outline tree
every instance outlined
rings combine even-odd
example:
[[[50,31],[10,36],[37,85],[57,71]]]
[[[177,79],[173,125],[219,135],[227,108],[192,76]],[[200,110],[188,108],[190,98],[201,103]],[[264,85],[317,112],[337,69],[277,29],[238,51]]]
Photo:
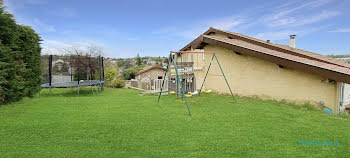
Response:
[[[103,53],[103,52],[102,48],[92,44],[90,44],[90,45],[84,48],[84,47],[76,45],[65,49],[66,52],[71,55],[71,64],[72,68],[75,72],[75,77],[74,79],[76,80],[79,75],[79,77],[80,81],[82,79],[89,79],[91,75],[91,79],[99,79],[100,67],[100,58]],[[82,76],[77,74],[78,72],[87,76],[80,78]]]
[[[133,78],[135,78],[135,74],[143,69],[145,67],[142,65],[140,66],[131,67],[123,71],[123,75],[125,80],[135,79]]]
[[[17,45],[18,45],[21,51],[22,63],[23,61],[24,67],[24,73],[22,74],[24,79],[25,85],[25,92],[26,96],[31,97],[35,94],[40,91],[41,77],[40,79],[41,74],[40,67],[40,58],[41,51],[40,42],[41,40],[38,34],[36,34],[34,30],[30,27],[29,26],[17,25],[20,35],[19,37],[20,39]]]
[[[118,73],[117,69],[116,69],[112,67],[106,67],[105,72],[105,83],[108,84],[112,84],[112,81],[116,79],[118,74]]]
[[[117,62],[117,66],[121,68],[122,67],[123,67],[125,63],[124,63],[123,59],[118,59]]]
[[[123,61],[124,63],[124,68],[127,69],[133,66],[129,60],[125,60]]]
[[[41,77],[40,64],[40,39],[39,35],[35,33],[33,29],[27,26],[17,25],[14,19],[12,14],[4,11],[3,0],[0,0],[0,104],[6,103],[19,100],[24,97],[27,96],[31,97],[40,90]]]
[[[79,72],[74,72],[74,75],[73,76],[75,81],[76,81],[80,80],[78,81],[83,80],[88,80],[87,76],[89,75],[85,72],[81,72],[77,73]]]
[[[55,73],[66,74],[66,76],[69,70],[69,65],[67,63],[63,62],[59,62],[55,64],[52,68],[53,73]]]
[[[143,65],[142,64],[142,58],[140,57],[138,53],[137,52],[136,62],[137,66]]]

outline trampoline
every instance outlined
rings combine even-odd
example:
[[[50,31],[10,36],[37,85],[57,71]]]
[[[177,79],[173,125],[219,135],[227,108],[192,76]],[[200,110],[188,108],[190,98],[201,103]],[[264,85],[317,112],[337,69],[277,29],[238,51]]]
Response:
[[[45,83],[40,86],[43,88],[65,88],[83,86],[91,86],[100,85],[104,84],[104,81],[96,80],[81,80],[78,84],[78,81],[64,82],[57,82],[51,83],[51,85],[50,87],[50,83]]]
[[[79,96],[80,87],[86,86],[90,86],[93,94],[97,93],[99,93],[99,88],[102,92],[103,91],[104,81],[104,70],[103,57],[99,56],[98,57],[84,56],[77,55],[73,56],[70,56],[70,69],[69,67],[70,72],[70,76],[64,76],[67,77],[71,77],[69,78],[71,79],[62,81],[63,80],[53,80],[52,70],[53,64],[53,56],[51,55],[49,56],[48,71],[48,83],[44,83],[40,86],[43,88],[49,88],[50,94],[52,88],[64,88],[77,87],[78,93]],[[72,75],[74,71],[75,75]],[[81,75],[85,76],[86,77],[82,77]]]

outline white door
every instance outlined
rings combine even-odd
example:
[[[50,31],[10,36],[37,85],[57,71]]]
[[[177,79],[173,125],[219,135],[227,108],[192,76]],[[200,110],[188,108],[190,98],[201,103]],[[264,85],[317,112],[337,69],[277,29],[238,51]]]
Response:
[[[342,112],[343,112],[346,106],[350,106],[350,84],[343,83],[339,86],[341,86],[340,89],[340,104],[339,111]]]
[[[344,84],[344,90],[343,101],[343,105],[348,106],[350,103],[350,84]]]

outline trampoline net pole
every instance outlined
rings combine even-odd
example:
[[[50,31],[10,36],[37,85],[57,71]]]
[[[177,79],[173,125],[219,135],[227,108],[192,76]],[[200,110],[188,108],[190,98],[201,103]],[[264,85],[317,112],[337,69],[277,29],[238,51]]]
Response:
[[[101,61],[102,73],[102,79],[104,82],[104,57],[101,57]],[[102,90],[104,90],[104,84],[101,83],[102,87]]]
[[[94,96],[95,94],[92,87],[92,80],[91,82],[92,78],[91,64],[91,56],[89,56],[88,59],[89,68],[89,72],[90,76],[89,77],[90,87],[93,94]]]
[[[98,61],[99,65],[99,78],[100,84],[99,82],[100,86],[100,87],[102,91],[101,80],[101,56],[98,56],[98,59],[99,63]]]
[[[49,60],[49,90],[51,95],[52,78],[52,71],[51,73],[52,67],[52,55],[50,55]]]
[[[70,70],[71,82],[73,81],[73,74],[72,61],[72,57],[70,57]]]
[[[77,74],[78,86],[77,84],[78,92],[78,97],[80,94],[80,69],[79,71],[80,65],[80,61],[81,63],[80,59],[80,55],[78,55],[77,60]]]

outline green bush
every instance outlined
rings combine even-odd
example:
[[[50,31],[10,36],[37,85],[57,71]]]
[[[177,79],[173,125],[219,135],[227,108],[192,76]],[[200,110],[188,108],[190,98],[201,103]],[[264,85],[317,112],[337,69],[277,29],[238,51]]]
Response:
[[[73,78],[74,76],[74,81],[78,81],[78,77],[79,75],[79,80],[87,80],[87,73],[85,72],[81,72],[77,73],[79,72],[74,72]]]
[[[118,72],[117,69],[116,69],[112,67],[109,67],[105,68],[105,82],[107,85],[112,83],[112,81],[114,81],[117,77]]]
[[[125,87],[125,81],[120,79],[117,79],[113,80],[110,86],[113,88],[121,88]]]

